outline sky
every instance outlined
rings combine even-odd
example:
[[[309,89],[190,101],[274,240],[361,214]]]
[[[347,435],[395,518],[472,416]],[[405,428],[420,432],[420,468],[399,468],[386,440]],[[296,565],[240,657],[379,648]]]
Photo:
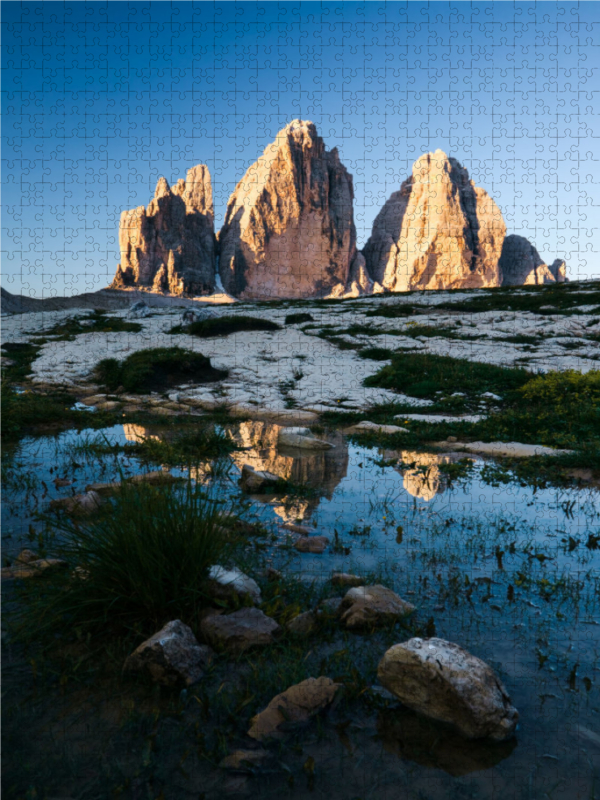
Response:
[[[121,210],[149,203],[160,175],[173,184],[198,162],[208,164],[212,179],[217,231],[223,221],[228,198],[247,169],[288,122],[297,118],[312,120],[329,148],[338,147],[342,162],[353,176],[358,247],[364,246],[379,208],[410,174],[413,162],[423,153],[440,148],[463,163],[475,184],[489,191],[504,215],[508,232],[528,237],[548,263],[564,257],[571,279],[600,278],[600,2],[342,2],[115,2],[2,2],[2,286],[12,292],[44,297],[98,290],[112,281],[118,260],[118,227]]]

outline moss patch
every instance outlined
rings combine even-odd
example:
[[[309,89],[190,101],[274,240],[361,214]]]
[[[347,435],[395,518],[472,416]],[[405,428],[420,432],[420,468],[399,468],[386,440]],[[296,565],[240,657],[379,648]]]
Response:
[[[122,361],[113,358],[101,360],[95,370],[95,379],[102,385],[112,390],[122,386],[126,392],[145,393],[153,391],[162,391],[185,382],[204,383],[217,381],[226,377],[229,372],[211,367],[210,359],[203,355],[177,347],[170,348],[154,348],[138,351]]]
[[[269,320],[240,315],[226,315],[220,317],[197,321],[186,326],[178,325],[169,330],[173,334],[185,333],[202,338],[218,337],[245,331],[274,331],[283,329],[280,325]]]

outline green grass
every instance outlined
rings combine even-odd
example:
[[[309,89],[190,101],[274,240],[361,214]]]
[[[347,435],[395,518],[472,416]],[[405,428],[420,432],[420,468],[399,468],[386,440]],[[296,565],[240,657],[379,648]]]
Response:
[[[7,440],[18,438],[30,430],[35,426],[60,422],[74,422],[80,418],[82,413],[70,410],[76,399],[68,393],[59,391],[42,395],[27,391],[18,394],[8,381],[4,380],[1,387],[2,407],[1,424],[2,438]]]
[[[468,298],[455,301],[449,300],[437,305],[436,309],[472,313],[488,311],[527,311],[540,314],[578,314],[578,306],[600,304],[600,283],[590,282],[583,286],[575,284],[559,284],[546,286],[516,287],[506,287],[487,290],[485,294],[478,294]],[[546,306],[552,306],[546,310]]]
[[[463,392],[468,395],[477,395],[488,391],[501,395],[508,392],[513,392],[525,383],[532,375],[525,370],[503,367],[445,356],[417,353],[397,353],[392,358],[392,363],[383,367],[378,373],[365,379],[364,385],[385,388],[404,393],[412,397],[435,399],[437,391],[449,394],[456,392]]]
[[[100,384],[113,391],[120,387],[125,391],[143,394],[152,391],[162,391],[182,383],[204,383],[220,380],[226,377],[227,371],[215,369],[210,364],[210,359],[200,354],[177,347],[169,348],[152,348],[138,351],[121,361],[111,358],[100,361],[95,370],[94,377]]]
[[[359,351],[358,354],[361,358],[369,359],[379,361],[386,361],[391,359],[394,351],[388,348],[378,347],[366,348]]]
[[[195,627],[198,622],[198,612],[210,603],[202,589],[209,566],[227,561],[232,543],[222,524],[223,518],[222,507],[207,498],[201,487],[189,479],[175,484],[156,486],[123,482],[120,489],[91,520],[74,522],[61,514],[48,520],[57,544],[50,554],[67,561],[68,568],[33,582],[25,582],[21,592],[21,608],[17,611],[16,632],[21,638],[36,637],[44,631],[79,629],[83,632],[136,629],[151,633],[170,620],[179,619]],[[78,566],[84,573],[74,572]]]
[[[103,332],[127,332],[136,333],[142,331],[142,325],[134,322],[129,322],[119,317],[106,316],[106,312],[102,310],[94,310],[90,315],[71,317],[42,332],[42,335],[59,337],[63,340],[70,341],[80,334]]]
[[[310,313],[296,313],[286,315],[285,320],[285,324],[298,324],[315,321],[313,317]]]
[[[216,337],[246,331],[272,331],[281,330],[282,326],[269,320],[243,315],[225,315],[220,317],[197,321],[186,326],[178,325],[168,331],[173,334],[185,333],[202,338]]]

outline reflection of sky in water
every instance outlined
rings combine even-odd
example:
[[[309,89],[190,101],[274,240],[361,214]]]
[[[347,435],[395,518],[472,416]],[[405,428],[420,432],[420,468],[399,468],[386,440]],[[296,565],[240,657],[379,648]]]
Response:
[[[244,462],[314,488],[306,497],[268,496],[249,498],[249,512],[277,532],[277,542],[263,556],[275,566],[285,564],[303,578],[328,579],[333,569],[384,573],[400,594],[416,604],[420,625],[433,618],[437,635],[455,641],[501,669],[523,722],[514,752],[458,750],[453,737],[443,741],[423,725],[392,713],[378,722],[384,749],[423,767],[436,767],[453,775],[498,776],[501,762],[507,765],[503,781],[511,797],[517,770],[524,781],[534,759],[544,767],[544,753],[559,757],[562,774],[577,774],[598,756],[597,713],[598,660],[600,653],[600,616],[598,611],[600,551],[584,546],[590,534],[600,534],[598,492],[592,489],[534,489],[513,484],[492,487],[480,480],[481,460],[470,477],[450,484],[436,465],[450,456],[359,447],[334,434],[332,451],[307,454],[277,448],[277,427],[253,422],[223,428],[248,450],[234,454],[226,474],[213,486],[218,496],[232,499],[235,512],[241,507],[237,477]],[[56,436],[22,440],[13,456],[27,474],[20,483],[11,476],[11,450],[6,448],[2,516],[4,555],[9,557],[29,542],[25,535],[30,525],[41,528],[34,512],[56,497],[83,492],[87,483],[119,479],[119,464],[127,475],[141,470],[137,461],[126,454],[98,459],[76,448],[83,442],[103,435],[112,442],[134,442],[160,431],[127,425],[98,431],[67,431]],[[332,547],[323,555],[300,554],[278,546],[290,536],[278,526],[284,521],[301,521],[330,538]],[[425,466],[424,474],[415,467],[401,472],[388,462],[399,457]],[[74,479],[73,486],[57,489],[52,481],[59,476]],[[198,479],[209,483],[207,465],[200,465]],[[477,796],[491,796],[492,787],[486,782]],[[369,753],[375,739],[368,736],[362,745]],[[350,548],[349,553],[335,552],[335,531],[340,548]],[[544,597],[543,589],[557,585],[559,590]],[[449,797],[445,789],[429,796]],[[575,667],[575,690],[570,680]]]

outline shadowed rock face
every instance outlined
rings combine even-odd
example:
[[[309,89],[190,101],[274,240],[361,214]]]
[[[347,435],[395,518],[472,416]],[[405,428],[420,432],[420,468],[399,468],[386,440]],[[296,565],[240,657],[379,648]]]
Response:
[[[484,190],[474,185],[465,168],[440,150],[420,156],[413,166],[412,174],[388,200],[376,218],[371,236],[363,251],[371,278],[390,291],[405,291],[417,289],[480,288],[500,285],[499,260],[506,228],[500,209]]]
[[[557,282],[561,283],[566,281],[566,266],[564,260],[556,259],[550,267],[544,263],[535,247],[526,238],[516,235],[510,235],[505,238],[499,263],[502,282],[502,286],[517,285],[539,285]]]
[[[356,254],[356,233],[353,217],[353,188],[351,176],[340,162],[337,150],[327,151],[312,122],[294,120],[280,132],[256,163],[251,166],[236,187],[229,201],[224,225],[219,235],[220,251],[220,275],[226,292],[245,299],[294,298],[322,297],[344,292]],[[368,281],[357,263],[352,274],[352,283],[366,285]]]
[[[119,242],[121,258],[111,289],[133,286],[147,287],[153,291],[182,295],[201,295],[213,292],[215,287],[215,251],[214,218],[211,182],[208,167],[199,164],[188,171],[185,181],[181,178],[172,189],[164,177],[159,179],[154,197],[147,208],[143,206],[122,212],[119,230]]]

